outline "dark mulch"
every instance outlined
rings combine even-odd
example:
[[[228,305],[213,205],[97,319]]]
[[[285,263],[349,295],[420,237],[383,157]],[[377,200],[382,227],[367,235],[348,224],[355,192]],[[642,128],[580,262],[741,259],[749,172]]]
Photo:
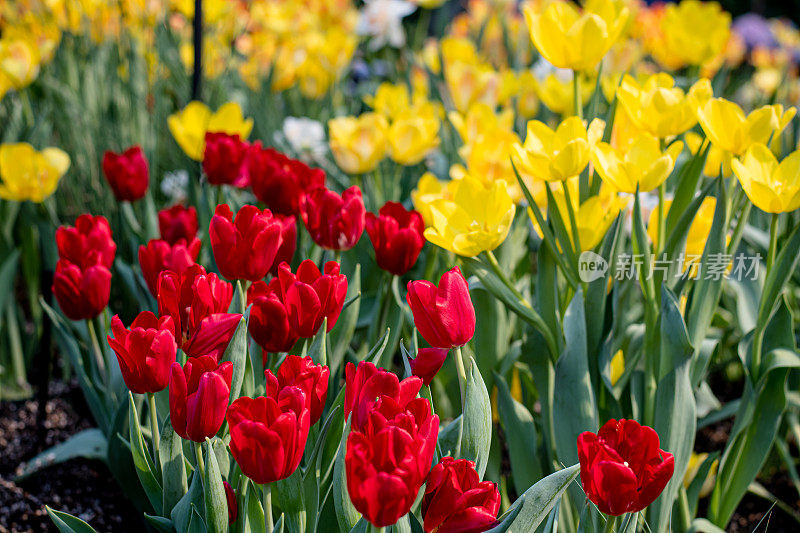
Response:
[[[15,479],[20,463],[30,459],[43,449],[40,445],[36,429],[37,402],[33,400],[16,402],[0,402],[0,512],[0,532],[57,532],[44,509],[45,504],[79,517],[91,524],[99,532],[140,532],[144,530],[140,516],[126,499],[106,466],[101,461],[76,459],[44,469],[17,483]],[[74,433],[92,426],[91,420],[80,392],[76,387],[56,382],[51,384],[52,397],[47,406],[44,448],[64,441]]]

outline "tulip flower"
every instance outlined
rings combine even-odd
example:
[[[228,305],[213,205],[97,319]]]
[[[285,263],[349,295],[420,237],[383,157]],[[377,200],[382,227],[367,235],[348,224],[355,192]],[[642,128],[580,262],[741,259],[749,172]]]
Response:
[[[415,358],[409,361],[412,375],[419,377],[423,380],[424,385],[429,386],[432,382],[434,377],[442,367],[446,359],[449,350],[445,348],[420,348]]]
[[[264,352],[264,366],[266,366],[266,352],[287,352],[292,348],[299,338],[290,325],[286,308],[281,298],[280,286],[277,276],[271,280],[269,285],[262,281],[255,282],[247,290],[247,306],[252,305],[248,325],[248,332]]]
[[[187,242],[191,242],[197,235],[198,229],[198,222],[196,209],[193,206],[185,207],[179,203],[167,209],[158,212],[159,229],[161,238],[171,244],[175,244],[178,240],[183,239]]]
[[[288,387],[298,387],[304,392],[306,401],[310,414],[310,425],[314,425],[320,418],[324,409],[328,391],[329,369],[326,365],[316,365],[310,356],[302,357],[295,355],[287,355],[275,375],[269,370],[265,370],[267,396],[277,397],[281,389]]]
[[[388,202],[380,208],[378,216],[371,213],[366,213],[366,230],[375,250],[376,260],[379,267],[397,276],[401,276],[410,270],[414,265],[425,243],[424,232],[424,222],[420,214],[413,210],[408,211],[400,203]]]
[[[212,438],[220,428],[224,419],[228,405],[233,369],[232,362],[225,362],[219,365],[213,357],[205,355],[198,357],[191,357],[182,368],[179,362],[172,363],[169,388],[170,419],[175,432],[183,438],[197,442],[203,442],[207,438]]]
[[[373,95],[368,95],[364,97],[364,102],[376,112],[391,120],[411,107],[411,96],[409,92],[408,86],[404,83],[393,84],[388,82],[381,82]]]
[[[298,468],[304,452],[310,426],[310,413],[303,390],[295,385],[280,389],[276,396],[263,396],[256,398],[240,397],[229,407],[226,417],[229,425],[231,438],[230,445],[231,453],[244,474],[256,483],[261,484],[269,483],[287,478]]]
[[[732,168],[749,199],[760,209],[769,213],[779,213],[795,211],[800,205],[800,151],[795,151],[779,162],[769,148],[762,144],[758,143],[752,145],[741,159],[733,159]]]
[[[149,183],[149,174],[148,163],[140,146],[136,145],[129,148],[120,154],[110,151],[106,151],[103,157],[102,166],[105,177],[118,201],[127,201],[131,202],[141,199],[146,193]]]
[[[155,297],[158,295],[158,280],[161,272],[167,270],[180,274],[184,272],[196,262],[201,246],[201,240],[194,238],[188,243],[182,239],[171,245],[166,240],[154,239],[149,241],[147,246],[141,245],[138,252],[138,257],[141,270],[151,294]]]
[[[83,268],[96,264],[100,264],[110,269],[113,264],[116,251],[116,245],[112,237],[112,232],[107,219],[102,216],[93,216],[89,214],[83,214],[77,218],[74,227],[62,226],[56,230],[56,241],[59,257]]]
[[[426,341],[433,347],[448,348],[460,347],[470,341],[474,335],[476,321],[474,308],[470,298],[468,284],[457,266],[442,275],[438,287],[427,280],[409,281],[407,299],[413,314],[415,326]]]
[[[410,377],[400,381],[395,374],[384,369],[376,367],[372,362],[362,361],[357,366],[352,363],[347,363],[345,370],[345,389],[344,410],[345,420],[352,415],[350,422],[353,429],[360,431],[365,427],[375,406],[385,398],[391,399],[391,403],[401,410],[406,410],[410,402],[416,398],[422,385],[422,380],[417,377]]]
[[[349,174],[362,174],[373,170],[384,157],[388,147],[388,139],[389,125],[387,119],[382,115],[375,113],[365,113],[357,117],[340,117],[331,119],[328,123],[331,151],[338,166],[345,172]]]
[[[667,178],[674,168],[675,162],[683,147],[683,143],[679,141],[674,142],[665,150],[661,149],[659,139],[648,133],[640,132],[621,149],[604,142],[598,142],[592,149],[592,159],[595,169],[602,179],[618,191],[632,194],[636,192],[648,192],[660,186]]]
[[[53,279],[52,290],[59,305],[64,314],[72,320],[90,319],[99,315],[108,304],[110,292],[111,271],[102,264],[97,264],[83,268],[62,258],[57,263]]]
[[[237,103],[231,102],[224,104],[214,113],[204,104],[193,100],[182,110],[173,114],[168,117],[168,127],[179,146],[190,158],[196,161],[202,161],[205,150],[205,140],[207,132],[225,133],[231,135],[238,134],[241,139],[247,139],[252,129],[253,123],[252,119],[243,119],[241,108]]]
[[[259,141],[251,146],[247,161],[247,170],[254,195],[275,213],[286,215],[298,215],[300,202],[308,190],[325,185],[325,173],[321,169],[309,167],[303,162],[289,158],[283,154],[271,148],[262,148]]]
[[[499,180],[486,187],[478,180],[468,175],[460,179],[453,185],[453,200],[441,198],[426,205],[432,219],[430,226],[425,229],[424,236],[432,243],[462,256],[473,257],[482,252],[494,250],[504,241],[509,231],[514,217],[515,207],[505,181]]]
[[[389,128],[387,137],[389,146],[389,154],[392,160],[401,165],[412,166],[421,162],[429,153],[440,145],[440,139],[438,134],[440,125],[439,120],[433,112],[427,112],[419,108],[412,108],[403,112],[396,117]]]
[[[236,493],[232,486],[227,481],[223,481],[223,486],[225,491],[226,501],[228,513],[228,521],[229,525],[235,523],[238,517],[238,507]]]
[[[546,76],[543,80],[539,80],[533,87],[538,97],[547,108],[555,114],[567,117],[574,115],[575,111],[575,100],[573,92],[573,81],[568,71],[557,71]],[[577,74],[579,79],[579,97],[581,108],[588,102],[594,92],[598,76],[583,72],[579,72],[572,75]]]
[[[292,215],[273,214],[275,219],[280,224],[281,234],[281,242],[269,271],[272,275],[277,275],[279,265],[285,262],[290,264],[295,254],[297,243],[297,229],[296,218]]]
[[[656,60],[670,70],[678,70],[686,65],[702,66],[717,58],[724,50],[730,38],[731,15],[715,2],[704,2],[697,0],[684,0],[678,3],[666,4],[658,25],[645,40],[646,47]]]
[[[532,42],[536,48],[550,63],[559,68],[567,68],[577,71],[593,69],[619,38],[628,20],[629,11],[627,7],[618,8],[612,0],[600,0],[588,4],[581,14],[572,3],[565,1],[556,1],[547,3],[537,10],[533,5],[524,7],[524,15]]]
[[[20,202],[28,200],[33,202],[40,203],[54,192],[59,182],[70,166],[70,158],[66,153],[57,148],[47,148],[39,152],[28,143],[17,143],[13,144],[0,144],[0,198]]]
[[[431,469],[426,484],[425,493],[422,500],[421,509],[426,533],[435,532],[451,532],[478,533],[489,529],[494,526],[500,505],[500,495],[495,484],[489,481],[481,481],[474,462],[464,459],[455,460],[451,457],[444,457]]]
[[[672,454],[661,450],[658,436],[654,430],[633,420],[611,419],[596,434],[588,431],[580,434],[577,443],[582,487],[588,499],[598,506],[601,512],[614,516],[641,511],[651,504],[661,493],[673,475],[674,467],[674,458]]]
[[[203,171],[211,185],[230,185],[241,188],[249,185],[249,177],[244,163],[249,150],[249,145],[240,138],[239,134],[232,134],[207,132],[205,136],[205,146],[202,163]]]
[[[432,172],[425,172],[420,178],[416,188],[411,193],[411,198],[415,209],[423,217],[426,227],[433,225],[433,214],[429,206],[434,202],[441,199],[453,201],[454,193],[458,186],[458,180],[440,181]]]
[[[697,121],[692,105],[682,89],[674,86],[674,79],[668,74],[662,72],[650,76],[643,84],[639,84],[632,76],[625,74],[616,92],[617,97],[622,106],[636,127],[661,139],[681,134],[693,126]]]
[[[129,329],[126,329],[118,315],[111,318],[111,329],[114,334],[107,337],[109,345],[115,352],[125,384],[131,392],[141,394],[159,392],[168,386],[171,366],[175,361],[177,346],[174,335],[174,326],[170,316],[158,318],[150,311],[143,311],[135,318]]]
[[[300,206],[301,217],[309,233],[316,244],[327,249],[341,251],[350,249],[354,247],[363,233],[365,220],[365,209],[360,188],[353,186],[344,191],[341,196],[325,187],[318,187],[310,191],[301,199]]]
[[[307,338],[315,336],[324,321],[327,317],[327,332],[334,327],[342,310],[347,290],[347,277],[341,274],[338,262],[330,261],[325,264],[323,274],[312,260],[305,260],[298,266],[296,274],[292,273],[288,264],[284,263],[279,266],[278,277],[282,300],[285,306],[290,326],[296,335]]]
[[[266,276],[272,266],[277,252],[281,245],[281,225],[268,209],[262,211],[251,205],[245,205],[237,213],[234,221],[232,211],[226,203],[217,206],[209,228],[209,236],[216,263],[223,276],[231,280],[238,279],[256,281]]]

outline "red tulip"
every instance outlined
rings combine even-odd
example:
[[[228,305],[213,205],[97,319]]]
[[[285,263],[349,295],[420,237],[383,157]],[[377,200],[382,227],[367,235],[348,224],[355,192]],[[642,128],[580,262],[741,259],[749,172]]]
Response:
[[[579,435],[577,442],[582,487],[587,497],[604,513],[615,516],[641,511],[651,504],[660,494],[672,477],[674,470],[674,458],[672,454],[660,449],[659,437],[654,430],[633,420],[611,419],[597,433],[585,432]]]
[[[446,359],[449,350],[445,348],[420,348],[416,357],[409,361],[412,374],[421,378],[425,385],[430,385],[433,379],[443,365]]]
[[[322,273],[312,260],[304,260],[298,267],[296,275],[292,273],[288,264],[284,263],[279,266],[278,277],[281,290],[281,298],[285,306],[290,326],[299,337],[311,337],[317,333],[325,318],[327,318],[327,332],[333,328],[342,310],[347,290],[347,277],[341,274],[339,264],[333,261],[327,262]]]
[[[365,208],[363,203],[361,191],[357,186],[353,186],[343,192],[341,196],[324,187],[317,187],[307,192],[300,202],[300,212],[304,223],[309,233],[316,244],[324,248],[332,250],[348,250],[355,246],[364,230],[365,218]]]
[[[115,196],[118,201],[128,201],[132,202],[142,198],[146,193],[149,183],[149,174],[148,163],[140,146],[136,145],[129,148],[119,155],[109,150],[104,153],[102,164],[104,174]]]
[[[262,211],[251,205],[245,205],[237,213],[234,221],[233,214],[226,203],[217,206],[209,228],[209,236],[216,263],[222,275],[228,279],[243,279],[255,282],[266,276],[272,265],[282,241],[282,229],[281,224],[268,209]]]
[[[238,187],[245,187],[250,183],[245,166],[245,161],[249,148],[247,142],[242,140],[238,134],[231,135],[224,133],[207,132],[205,136],[205,149],[202,162],[203,170],[210,184],[215,185],[232,185]]]
[[[410,270],[416,262],[425,242],[423,234],[425,225],[420,214],[413,210],[407,211],[400,203],[388,202],[380,208],[378,217],[371,213],[366,213],[366,230],[375,250],[377,264],[381,268],[395,275],[401,276]]]
[[[223,481],[224,490],[225,490],[226,501],[228,512],[229,525],[234,523],[238,517],[238,507],[235,490],[233,488],[227,481]]]
[[[479,533],[494,527],[500,504],[500,495],[495,484],[488,481],[481,482],[474,462],[464,459],[455,460],[451,457],[444,457],[432,468],[427,480],[425,492],[422,502],[422,511],[425,532],[450,533]]]
[[[169,382],[170,368],[175,359],[177,347],[174,336],[174,327],[171,317],[167,316],[159,319],[150,311],[143,311],[135,318],[129,329],[125,328],[120,318],[115,314],[111,321],[112,336],[107,337],[109,345],[115,352],[125,384],[132,392],[141,394],[158,392],[166,388]]]
[[[291,263],[296,250],[297,238],[297,229],[295,216],[289,215],[285,215],[275,214],[275,219],[280,223],[281,229],[281,244],[276,253],[275,258],[270,269],[270,273],[277,275],[279,265],[284,262]]]
[[[180,204],[176,204],[169,208],[158,212],[159,229],[161,238],[171,244],[176,244],[181,238],[190,243],[197,236],[198,228],[198,221],[196,209],[192,206],[186,207]]]
[[[310,413],[310,425],[314,425],[320,418],[324,409],[328,391],[329,371],[327,366],[315,364],[310,356],[303,357],[288,354],[274,376],[270,370],[264,371],[267,379],[267,395],[277,397],[278,391],[286,387],[293,386],[299,387],[303,390]]]
[[[206,437],[212,438],[221,427],[228,405],[233,367],[231,362],[225,362],[219,365],[213,357],[208,356],[190,357],[183,367],[177,362],[172,363],[169,389],[170,419],[175,432],[183,438],[202,443]]]
[[[57,263],[52,286],[52,290],[61,309],[66,316],[72,320],[90,319],[99,315],[108,304],[110,292],[111,271],[100,263],[83,269],[65,259],[60,259]]]
[[[255,482],[261,484],[268,483],[289,477],[298,468],[304,452],[310,425],[310,414],[302,388],[290,386],[280,390],[276,397],[270,396],[254,398],[240,397],[229,407],[226,417],[230,428],[230,445],[231,453],[244,474]]]
[[[304,163],[290,158],[271,148],[264,148],[257,142],[252,145],[248,156],[247,167],[251,185],[254,195],[274,212],[286,215],[294,215],[299,213],[299,203],[309,189],[325,185],[325,174],[321,169],[311,168]]]
[[[156,297],[158,293],[158,280],[160,272],[168,270],[179,274],[184,272],[196,262],[201,246],[201,240],[194,238],[188,243],[182,239],[171,245],[166,240],[154,239],[149,241],[147,246],[140,245],[138,256],[141,270],[150,291]]]
[[[416,397],[422,385],[422,380],[417,377],[410,377],[400,381],[395,374],[384,369],[378,368],[371,362],[361,361],[357,367],[352,363],[346,364],[345,375],[346,383],[344,405],[344,414],[346,419],[352,412],[351,427],[359,431],[365,427],[370,415],[384,398],[388,398],[399,409],[405,409]]]
[[[56,230],[56,241],[59,257],[67,260],[83,269],[93,265],[100,264],[110,269],[114,260],[116,249],[116,245],[113,240],[110,226],[106,218],[102,216],[93,216],[89,214],[83,214],[77,218],[74,227],[62,226]]]
[[[207,316],[202,319],[191,337],[183,344],[182,349],[188,357],[196,357],[202,355],[212,356],[219,363],[237,327],[241,321],[242,315],[233,313],[216,313]]]
[[[474,336],[476,320],[474,308],[470,299],[468,285],[459,268],[455,267],[441,276],[438,287],[425,279],[408,282],[407,300],[413,314],[415,326],[426,341],[433,347],[450,348],[461,346],[467,343]]]
[[[262,281],[254,282],[247,291],[247,305],[252,304],[248,326],[248,330],[253,339],[260,345],[264,352],[287,352],[292,348],[298,339],[297,335],[290,326],[286,309],[281,299],[278,278],[273,278],[269,285]]]

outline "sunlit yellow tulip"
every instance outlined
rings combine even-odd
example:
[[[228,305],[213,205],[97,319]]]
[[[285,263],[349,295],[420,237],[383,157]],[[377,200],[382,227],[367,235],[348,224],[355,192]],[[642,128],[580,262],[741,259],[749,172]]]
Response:
[[[510,159],[512,147],[519,144],[519,137],[512,131],[501,130],[497,129],[492,131],[485,137],[473,144],[462,146],[459,150],[459,155],[466,161],[467,170],[458,170],[464,168],[459,165],[451,166],[451,177],[459,177],[466,173],[481,181],[488,187],[495,181],[502,180],[508,185],[510,195],[515,203],[522,199],[522,192],[516,181]]]
[[[540,80],[534,87],[537,95],[543,104],[552,112],[561,115],[568,116],[574,114],[574,98],[572,82],[570,79],[564,79],[551,72],[544,80]],[[581,105],[585,105],[593,93],[595,88],[596,76],[590,77],[583,73],[580,73],[580,95]]]
[[[741,156],[753,143],[767,143],[771,136],[779,134],[788,124],[797,112],[793,106],[785,110],[781,104],[763,106],[746,115],[739,105],[722,98],[713,98],[710,80],[702,79],[691,88],[689,96],[695,108],[698,120],[706,135],[716,147]]]
[[[610,0],[601,0],[591,3],[580,13],[571,2],[561,0],[544,3],[543,9],[529,4],[524,8],[524,14],[531,38],[535,47],[553,66],[578,70],[588,70],[595,67],[619,37],[627,22],[629,11],[627,7],[616,8],[619,6]]]
[[[516,106],[518,115],[525,119],[530,119],[536,116],[539,110],[539,99],[537,87],[538,83],[534,75],[531,71],[527,70],[519,74],[518,83],[519,90],[517,96]]]
[[[464,144],[469,145],[479,142],[496,130],[512,131],[514,117],[512,109],[504,109],[496,113],[493,108],[486,104],[478,102],[471,105],[465,114],[454,111],[448,113],[448,118],[455,128]]]
[[[496,181],[486,188],[480,181],[469,176],[454,182],[453,200],[438,199],[428,204],[432,224],[425,229],[424,235],[432,243],[462,256],[473,257],[485,251],[494,250],[505,240],[514,217],[515,206],[507,190],[505,181]]]
[[[0,198],[16,201],[30,201],[39,203],[54,192],[59,182],[70,166],[70,158],[66,153],[57,148],[46,148],[40,152],[35,150],[30,144],[24,143],[0,145]]]
[[[609,378],[612,386],[616,384],[619,379],[623,374],[625,369],[625,360],[622,348],[615,353],[615,354],[612,358],[610,364],[610,373]]]
[[[338,166],[348,174],[361,174],[373,170],[387,153],[389,125],[387,119],[378,113],[370,112],[356,117],[350,116],[331,119],[328,123],[331,150]]]
[[[779,162],[771,151],[764,144],[758,143],[752,145],[741,159],[733,159],[732,168],[749,199],[764,212],[777,213],[794,211],[800,207],[800,151],[795,151]]]
[[[388,131],[389,153],[392,160],[400,164],[408,166],[415,165],[424,159],[426,155],[438,147],[440,143],[439,132],[440,121],[432,112],[422,112],[413,108],[397,114]]]
[[[649,192],[663,183],[667,178],[673,169],[675,162],[683,147],[682,142],[678,141],[671,144],[664,152],[661,148],[659,139],[648,133],[640,132],[625,148],[621,149],[616,148],[605,142],[599,142],[593,147],[591,158],[595,169],[604,181],[620,192],[635,193],[637,189],[641,192]]]
[[[227,133],[231,135],[237,134],[243,139],[248,137],[253,127],[253,119],[243,119],[242,110],[236,102],[229,102],[223,105],[214,113],[203,103],[196,101],[192,101],[182,110],[173,114],[168,117],[168,126],[170,131],[178,144],[189,157],[197,161],[202,161],[205,147],[205,136],[207,132]]]
[[[532,178],[548,181],[563,181],[581,173],[588,163],[592,147],[602,135],[602,121],[594,120],[588,131],[580,118],[573,116],[563,121],[554,131],[542,122],[534,120],[528,122],[526,139],[523,145],[516,144],[512,149],[515,164],[519,172]]]
[[[697,120],[691,102],[680,88],[675,87],[673,78],[665,73],[659,73],[649,77],[643,84],[639,84],[631,75],[624,76],[617,91],[617,97],[631,119],[637,127],[660,138],[664,138],[681,134],[693,126]]]
[[[393,84],[386,82],[382,82],[378,87],[374,95],[369,95],[364,98],[365,103],[371,107],[375,112],[383,114],[389,119],[393,118],[409,108],[411,103],[408,87],[404,84]]]
[[[453,180],[443,181],[438,180],[434,174],[430,172],[426,172],[420,178],[416,188],[411,193],[411,197],[415,210],[419,212],[422,216],[427,227],[433,225],[433,217],[429,208],[430,204],[439,199],[449,200],[453,199],[457,182]]]
[[[36,44],[29,40],[20,38],[12,39],[5,37],[0,40],[0,86],[6,85],[10,88],[19,90],[30,84],[38,76],[40,59]]]
[[[730,36],[731,17],[717,2],[705,2],[698,0],[684,0],[677,4],[667,4],[660,25],[661,38],[656,49],[656,59],[666,58],[666,64],[671,68],[679,68],[686,65],[700,66],[712,60],[723,52]]]

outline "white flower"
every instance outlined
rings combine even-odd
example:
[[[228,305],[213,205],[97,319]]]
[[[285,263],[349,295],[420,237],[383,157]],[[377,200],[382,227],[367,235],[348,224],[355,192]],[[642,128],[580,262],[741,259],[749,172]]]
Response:
[[[289,116],[285,119],[282,126],[282,134],[286,141],[297,157],[305,162],[310,163],[319,162],[323,161],[327,150],[324,127],[321,122],[306,117],[298,118]]]
[[[160,186],[162,192],[169,198],[172,203],[177,203],[185,201],[187,197],[187,190],[189,175],[186,170],[178,170],[171,172],[167,172],[161,181]]]
[[[551,74],[555,75],[558,80],[562,82],[572,81],[573,74],[570,69],[564,69],[555,67],[544,58],[540,58],[533,66],[531,70],[538,81],[543,81]]]
[[[405,44],[406,38],[402,23],[402,19],[417,10],[415,5],[405,0],[365,0],[365,4],[361,12],[356,30],[359,35],[368,35],[374,37],[369,44],[369,49],[376,50],[387,44],[395,48],[400,48]]]

